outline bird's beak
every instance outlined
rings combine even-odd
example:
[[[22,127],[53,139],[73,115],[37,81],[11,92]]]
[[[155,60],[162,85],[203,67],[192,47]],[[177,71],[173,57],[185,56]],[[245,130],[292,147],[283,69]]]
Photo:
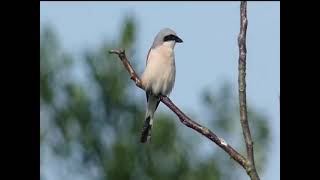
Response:
[[[177,36],[175,36],[175,41],[178,43],[182,43],[184,41],[182,39]]]

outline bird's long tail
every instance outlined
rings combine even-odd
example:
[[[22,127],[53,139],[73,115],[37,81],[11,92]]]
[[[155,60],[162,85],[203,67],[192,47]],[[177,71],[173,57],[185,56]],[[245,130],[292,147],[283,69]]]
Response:
[[[145,120],[141,135],[141,140],[140,138],[141,143],[144,143],[148,141],[149,142],[151,137],[151,133],[152,125],[153,118],[151,116],[147,116]]]
[[[159,103],[159,101],[156,97],[150,96],[148,100],[147,110],[146,113],[144,125],[142,129],[141,137],[140,142],[142,143],[149,142],[151,138],[151,132],[153,121],[153,119],[154,113]]]

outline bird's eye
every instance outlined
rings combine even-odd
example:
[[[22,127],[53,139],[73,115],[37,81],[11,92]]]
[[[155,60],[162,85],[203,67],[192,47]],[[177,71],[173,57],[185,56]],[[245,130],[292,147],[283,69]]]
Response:
[[[166,36],[165,36],[163,40],[164,42],[169,41],[175,40],[176,38],[176,36],[171,34]]]

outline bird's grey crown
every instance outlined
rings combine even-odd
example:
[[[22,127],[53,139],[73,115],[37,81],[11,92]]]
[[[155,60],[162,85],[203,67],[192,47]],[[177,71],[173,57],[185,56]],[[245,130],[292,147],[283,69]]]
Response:
[[[160,30],[160,33],[159,31],[155,38],[153,44],[151,48],[154,48],[162,44],[163,42],[164,37],[171,34],[173,35],[177,35],[176,34],[172,29],[168,28],[163,28],[165,29]]]

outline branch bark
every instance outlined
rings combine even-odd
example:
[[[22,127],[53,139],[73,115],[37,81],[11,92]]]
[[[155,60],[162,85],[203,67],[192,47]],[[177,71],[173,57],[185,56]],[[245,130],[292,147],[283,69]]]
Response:
[[[246,93],[246,84],[245,80],[246,72],[246,43],[247,19],[247,5],[246,1],[242,1],[240,9],[241,22],[240,33],[238,38],[239,52],[239,77],[238,81],[239,85],[239,94],[240,114],[240,118],[247,150],[247,154],[248,158],[246,158],[239,153],[232,147],[223,139],[219,137],[209,129],[192,120],[186,115],[166,96],[159,95],[159,100],[163,103],[177,115],[181,123],[203,135],[216,144],[226,152],[232,158],[237,162],[245,169],[251,180],[260,180],[254,164],[253,145],[250,132],[247,116]],[[128,72],[131,79],[135,82],[136,86],[145,91],[140,79],[132,67],[127,58],[123,49],[117,49],[115,50],[110,50],[109,53],[118,55],[119,58]]]
[[[250,131],[247,115],[246,92],[246,52],[247,54],[246,45],[246,36],[248,20],[247,19],[247,3],[246,1],[242,1],[240,7],[240,32],[238,37],[239,53],[239,73],[238,75],[239,93],[240,120],[246,145],[247,155],[251,167],[249,172],[248,173],[252,180],[259,180],[259,177],[255,167],[254,159],[253,144]]]
[[[245,169],[247,173],[252,171],[251,170],[251,166],[248,160],[239,153],[232,147],[223,139],[217,136],[217,135],[207,128],[192,120],[186,115],[166,96],[164,96],[160,95],[159,97],[161,102],[163,103],[177,115],[181,123],[203,135],[216,144],[226,152],[237,162]],[[140,79],[133,68],[132,67],[127,58],[125,54],[125,50],[121,49],[118,49],[114,50],[110,50],[109,53],[118,55],[119,58],[128,72],[130,76],[131,79],[135,82],[136,86],[142,89],[142,90],[146,90],[145,89],[142,84]]]

